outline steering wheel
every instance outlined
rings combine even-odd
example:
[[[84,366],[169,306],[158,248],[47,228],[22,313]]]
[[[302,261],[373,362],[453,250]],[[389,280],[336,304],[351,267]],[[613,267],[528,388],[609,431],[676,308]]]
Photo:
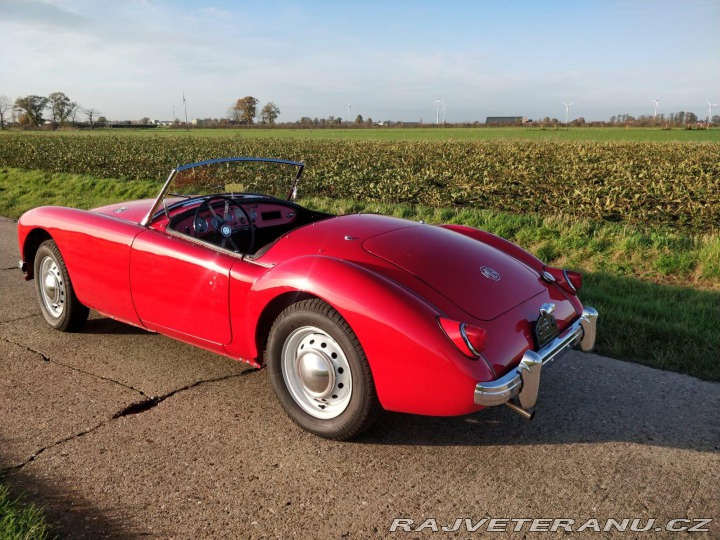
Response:
[[[220,235],[222,242],[221,247],[226,248],[228,243],[236,253],[240,252],[232,238],[233,228],[228,222],[228,218],[231,204],[239,208],[247,221],[250,233],[250,238],[247,253],[252,253],[255,241],[255,225],[250,218],[249,214],[239,202],[230,197],[218,195],[208,197],[197,207],[193,221],[193,229],[196,237],[198,237],[198,218],[201,212],[206,208],[209,210],[213,217],[213,226]],[[216,213],[212,203],[218,201],[224,201],[225,205],[222,217]]]

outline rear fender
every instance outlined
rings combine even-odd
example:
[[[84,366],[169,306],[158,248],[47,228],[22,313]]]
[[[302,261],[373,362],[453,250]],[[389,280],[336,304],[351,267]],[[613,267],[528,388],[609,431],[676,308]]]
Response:
[[[362,344],[370,365],[381,404],[387,410],[433,415],[452,415],[468,413],[478,409],[472,400],[476,382],[491,380],[493,375],[484,360],[468,360],[454,346],[439,327],[437,316],[441,314],[436,308],[401,285],[356,264],[324,256],[305,256],[279,264],[254,283],[248,304],[248,321],[259,321],[264,309],[274,298],[293,291],[320,298],[335,308],[350,325]],[[256,323],[249,331],[248,339],[253,339],[257,328]]]

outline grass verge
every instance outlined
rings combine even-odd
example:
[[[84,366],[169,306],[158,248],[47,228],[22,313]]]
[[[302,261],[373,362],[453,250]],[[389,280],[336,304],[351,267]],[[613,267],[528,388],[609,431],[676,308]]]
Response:
[[[33,504],[24,505],[11,496],[7,487],[0,483],[0,539],[15,540],[42,540],[50,538],[50,528],[47,524],[41,511]]]
[[[321,198],[301,200],[302,205],[333,213],[373,212],[432,223],[461,223],[493,232],[518,244],[552,265],[577,269],[586,273],[585,285],[580,295],[582,300],[600,311],[597,353],[635,361],[654,367],[685,373],[708,380],[720,381],[720,364],[717,360],[720,349],[720,254],[720,236],[716,234],[691,234],[672,229],[632,227],[613,223],[577,220],[561,216],[516,215],[487,210],[440,208],[402,204],[385,204]],[[153,196],[160,187],[156,182],[101,179],[86,176],[5,169],[0,172],[0,215],[16,218],[24,211],[35,206],[53,204],[87,208],[124,200]]]

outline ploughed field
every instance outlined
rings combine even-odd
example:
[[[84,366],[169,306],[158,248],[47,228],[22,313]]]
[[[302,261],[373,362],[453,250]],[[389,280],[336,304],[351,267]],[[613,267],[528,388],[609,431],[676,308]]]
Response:
[[[137,180],[163,180],[174,165],[222,156],[243,155],[273,157],[303,161],[308,165],[301,188],[301,196],[320,196],[393,204],[404,203],[443,207],[472,207],[520,214],[559,215],[647,226],[665,226],[694,231],[718,231],[720,224],[720,143],[672,143],[505,141],[397,141],[179,137],[75,136],[52,136],[20,133],[0,136],[0,164],[9,167]]]
[[[307,165],[299,191],[301,204],[336,213],[371,211],[435,223],[448,222],[461,223],[488,230],[519,244],[550,264],[581,270],[587,275],[580,299],[599,310],[598,353],[720,381],[720,331],[720,152],[719,142],[623,142],[487,140],[481,141],[443,140],[392,141],[250,136],[258,133],[271,134],[277,130],[228,130],[225,136],[171,135],[3,133],[0,137],[0,215],[14,218],[33,206],[52,204],[89,208],[113,202],[154,196],[171,168],[179,164],[230,155],[264,156],[304,161]]]

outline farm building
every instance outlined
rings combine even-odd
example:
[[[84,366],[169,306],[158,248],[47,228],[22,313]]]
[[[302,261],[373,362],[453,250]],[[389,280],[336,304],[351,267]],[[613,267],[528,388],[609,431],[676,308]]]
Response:
[[[517,116],[502,116],[498,117],[486,117],[485,124],[519,124],[527,122],[527,120],[525,117]]]

